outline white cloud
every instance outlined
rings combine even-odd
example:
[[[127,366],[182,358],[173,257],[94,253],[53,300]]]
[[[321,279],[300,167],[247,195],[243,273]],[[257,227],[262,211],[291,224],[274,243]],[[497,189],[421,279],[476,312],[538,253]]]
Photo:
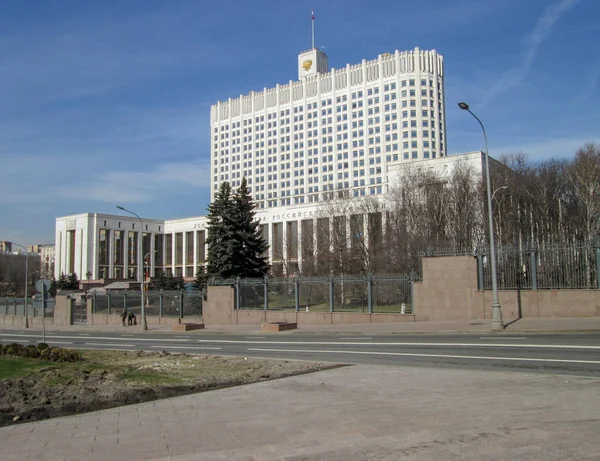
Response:
[[[155,199],[171,195],[192,194],[196,193],[199,188],[208,188],[210,183],[209,163],[197,161],[193,162],[165,163],[154,166],[150,171],[113,171],[97,176],[78,178],[69,185],[56,188],[53,192],[55,196],[64,199],[75,199],[83,197],[90,201],[113,203],[134,203],[151,202]]]
[[[482,101],[480,101],[479,106],[484,106],[488,104],[502,93],[516,86],[524,80],[529,72],[532,64],[542,44],[550,35],[555,24],[564,13],[569,9],[575,6],[581,0],[560,0],[547,8],[537,22],[535,26],[524,39],[525,48],[520,62],[515,66],[507,71],[489,90],[485,91]]]

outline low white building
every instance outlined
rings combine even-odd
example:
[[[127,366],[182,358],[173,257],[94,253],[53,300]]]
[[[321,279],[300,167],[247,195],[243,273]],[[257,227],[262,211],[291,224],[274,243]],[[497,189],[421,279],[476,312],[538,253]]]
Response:
[[[164,273],[193,278],[200,268],[206,265],[206,255],[207,217],[202,216],[170,220],[156,220],[126,216],[91,213],[56,218],[55,275],[76,273],[80,279],[85,279],[89,271],[91,279],[129,279],[140,280],[143,272],[152,278]],[[260,222],[264,238],[269,242],[269,260],[275,266],[284,260],[302,266],[303,242],[312,241],[311,249],[316,248],[320,237],[318,229],[324,225],[328,228],[331,222],[324,212],[327,202],[277,207],[264,210],[257,210],[256,217]],[[402,178],[402,170],[408,167],[424,171],[432,171],[441,176],[450,175],[453,169],[460,163],[468,165],[478,179],[484,179],[485,155],[480,151],[435,159],[393,163],[388,166],[387,174],[391,187]],[[379,199],[385,201],[385,193]],[[492,159],[493,165],[498,163]]]

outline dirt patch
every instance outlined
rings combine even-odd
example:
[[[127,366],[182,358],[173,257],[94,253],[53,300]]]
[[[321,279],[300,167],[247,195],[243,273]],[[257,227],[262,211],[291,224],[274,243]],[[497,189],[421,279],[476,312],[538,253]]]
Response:
[[[20,378],[0,380],[0,426],[110,408],[267,380],[333,368],[333,364],[293,361],[253,359],[249,358],[143,352],[86,351],[82,362],[62,364],[53,364]]]

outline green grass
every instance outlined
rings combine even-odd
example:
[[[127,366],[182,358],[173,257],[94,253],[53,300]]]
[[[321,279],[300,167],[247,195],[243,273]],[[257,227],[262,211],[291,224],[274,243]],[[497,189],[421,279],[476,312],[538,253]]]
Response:
[[[9,379],[13,379],[25,376],[35,372],[43,368],[50,366],[49,362],[34,359],[0,356],[0,380]]]

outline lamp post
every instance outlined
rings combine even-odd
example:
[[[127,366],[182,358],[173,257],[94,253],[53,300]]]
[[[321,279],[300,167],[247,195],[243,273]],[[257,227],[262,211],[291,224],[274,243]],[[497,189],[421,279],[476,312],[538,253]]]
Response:
[[[25,328],[29,328],[28,313],[28,285],[29,281],[28,266],[28,261],[29,253],[26,248],[22,245],[12,242],[12,246],[13,245],[23,248],[25,251],[26,260],[25,277],[25,293],[24,306],[25,324]]]
[[[139,269],[141,268],[143,264],[143,260],[141,258],[143,254],[143,223],[142,219],[139,215],[134,212],[123,207],[117,205],[116,207],[121,210],[131,214],[135,216],[139,219],[140,223],[140,238],[142,251],[139,252],[140,256],[140,262],[138,268],[138,281],[142,282],[143,278],[143,274],[140,272],[143,272]]]
[[[468,103],[461,102],[457,104],[461,109],[469,112],[479,123],[483,131],[485,146],[486,162],[485,160],[486,170],[487,202],[488,208],[489,233],[490,245],[491,271],[493,298],[492,303],[492,322],[491,326],[492,330],[499,331],[504,329],[502,317],[501,307],[498,296],[497,276],[496,255],[493,221],[493,216],[491,184],[489,164],[489,155],[486,131],[482,122],[469,108]]]
[[[155,250],[145,254],[143,258],[143,275],[141,295],[141,314],[142,318],[141,320],[142,330],[146,330],[148,329],[147,325],[147,321],[145,309],[145,293],[146,273],[145,268],[146,270],[146,264],[148,256],[159,251]]]

